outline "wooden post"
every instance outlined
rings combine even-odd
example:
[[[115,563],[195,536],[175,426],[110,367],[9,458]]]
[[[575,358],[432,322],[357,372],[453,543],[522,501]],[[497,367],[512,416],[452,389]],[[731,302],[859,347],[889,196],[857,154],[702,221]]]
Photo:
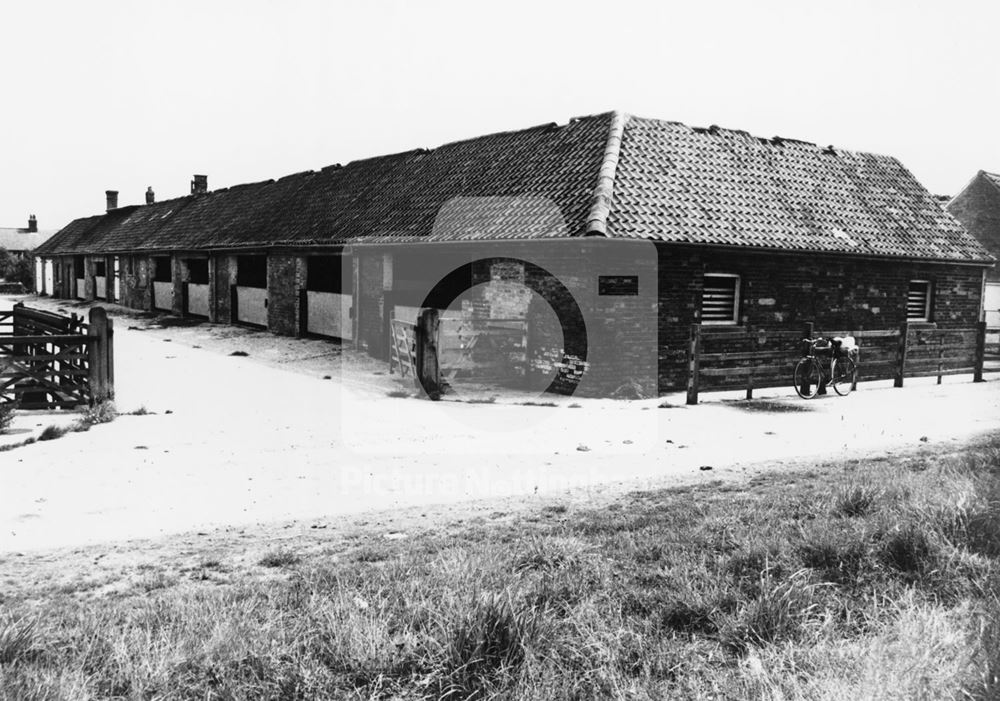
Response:
[[[108,327],[109,323],[108,314],[103,307],[94,307],[90,312],[90,327],[86,333],[94,339],[87,347],[87,353],[90,363],[88,373],[90,381],[90,404],[99,404],[108,398]]]
[[[804,335],[804,339],[813,339],[814,329],[814,322],[805,322],[803,333]],[[805,396],[809,396],[811,392],[811,386],[806,379],[800,388],[803,395]]]
[[[108,318],[106,325],[105,345],[106,349],[105,356],[106,367],[105,371],[106,383],[106,399],[113,400],[115,396],[114,350],[114,326],[113,319]]]
[[[976,327],[976,338],[974,372],[974,382],[984,382],[983,375],[985,359],[986,325],[986,321],[978,321]]]
[[[531,377],[530,360],[528,346],[528,322],[526,318],[521,325],[521,347],[523,354],[524,361],[523,370],[523,386],[526,390],[530,387]]]
[[[857,347],[855,351],[855,355],[853,359],[855,362],[854,370],[852,374],[852,378],[851,389],[853,391],[857,389],[858,369],[860,365],[860,340]]]
[[[753,399],[753,375],[749,373],[747,377],[746,396],[747,401]]]
[[[421,310],[415,328],[416,363],[417,379],[430,399],[435,400],[440,399],[442,393],[441,386],[437,344],[439,323],[439,313],[437,309],[429,308]]]
[[[696,405],[698,402],[700,363],[701,339],[701,324],[692,324],[689,344],[688,357],[688,370],[687,405]]]
[[[296,337],[303,338],[307,336],[308,320],[308,295],[307,288],[299,288],[298,295],[298,314],[296,328]]]
[[[909,325],[907,321],[903,321],[900,328],[897,351],[897,364],[896,375],[893,386],[899,388],[904,386],[904,378],[908,341],[908,333]]]
[[[944,335],[942,334],[938,336],[938,343],[939,347],[938,354],[938,364],[937,368],[938,372],[936,383],[938,385],[942,384],[943,358],[944,354],[943,346],[944,344]]]

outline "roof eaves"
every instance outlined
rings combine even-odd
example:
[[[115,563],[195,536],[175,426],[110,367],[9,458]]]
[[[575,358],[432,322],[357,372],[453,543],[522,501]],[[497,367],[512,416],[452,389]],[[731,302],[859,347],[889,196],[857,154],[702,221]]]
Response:
[[[620,155],[625,126],[629,118],[627,114],[616,110],[611,116],[609,131],[601,166],[591,200],[589,212],[585,227],[585,236],[607,236],[607,223],[611,208],[614,191],[614,185],[616,172]]]

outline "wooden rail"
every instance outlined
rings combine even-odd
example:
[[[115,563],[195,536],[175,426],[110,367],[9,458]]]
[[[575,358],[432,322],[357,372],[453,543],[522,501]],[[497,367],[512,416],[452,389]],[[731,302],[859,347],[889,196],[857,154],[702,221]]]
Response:
[[[945,375],[972,374],[975,382],[983,381],[986,329],[984,321],[973,328],[949,329],[926,325],[904,323],[897,329],[851,330],[817,330],[811,322],[796,331],[785,328],[763,328],[719,331],[699,324],[692,325],[688,347],[687,404],[697,404],[699,393],[705,389],[745,389],[747,399],[752,398],[754,389],[790,385],[795,365],[801,357],[801,343],[804,338],[854,336],[861,350],[856,380],[893,379],[895,387],[902,387],[905,378],[936,376],[939,384]]]
[[[114,395],[113,347],[113,324],[102,307],[91,308],[88,324],[76,315],[64,316],[18,304],[11,311],[0,313],[0,403],[15,402],[21,409],[41,409],[70,408],[111,399]]]

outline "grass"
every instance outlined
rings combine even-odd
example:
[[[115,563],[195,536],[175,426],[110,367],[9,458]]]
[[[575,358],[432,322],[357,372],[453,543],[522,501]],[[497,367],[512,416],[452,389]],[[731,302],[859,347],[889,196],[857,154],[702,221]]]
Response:
[[[228,565],[226,581],[207,576],[206,569],[236,560],[246,544],[233,540],[231,557],[212,544],[211,558],[188,549],[149,570],[128,590],[81,599],[54,591],[25,591],[0,603],[0,695],[11,699],[78,698],[488,699],[693,698],[765,699],[926,698],[996,699],[1000,684],[1000,438],[963,448],[927,448],[922,457],[821,464],[808,473],[766,474],[741,485],[722,483],[633,493],[599,509],[551,504],[511,521],[467,524],[456,531],[413,532],[407,540],[390,541],[361,532],[343,558],[291,539],[238,572]]]

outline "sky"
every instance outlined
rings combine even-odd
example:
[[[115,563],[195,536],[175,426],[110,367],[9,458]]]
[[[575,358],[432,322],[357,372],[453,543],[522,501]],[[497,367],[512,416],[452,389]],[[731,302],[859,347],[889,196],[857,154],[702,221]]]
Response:
[[[770,0],[553,2],[509,0],[503,2],[258,0],[30,2],[0,0],[3,52],[0,77],[0,226],[24,226],[33,213],[42,229],[59,229],[74,218],[104,212],[106,189],[119,190],[120,205],[141,203],[149,185],[160,200],[189,193],[192,174],[207,174],[210,190],[370,157],[613,110],[701,126],[718,125],[768,137],[776,135],[898,157],[932,193],[955,194],[981,169],[1000,172],[1000,74],[996,41],[1000,4],[994,0],[823,2]]]

